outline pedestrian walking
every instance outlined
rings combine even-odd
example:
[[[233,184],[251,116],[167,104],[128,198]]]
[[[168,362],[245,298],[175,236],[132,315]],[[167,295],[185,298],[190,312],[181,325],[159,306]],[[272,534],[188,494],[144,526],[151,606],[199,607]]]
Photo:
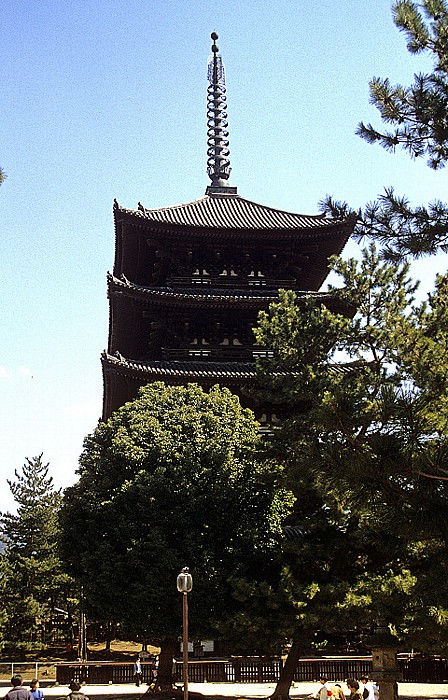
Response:
[[[32,697],[33,695],[34,700],[44,700],[44,695],[43,691],[39,688],[39,680],[37,679],[33,679],[30,684],[30,690]]]
[[[362,692],[360,689],[359,683],[357,680],[353,679],[348,679],[346,682],[349,690],[350,692],[350,699],[357,700],[363,700],[363,697]]]
[[[88,696],[81,690],[81,685],[79,682],[72,680],[69,684],[70,693],[67,697],[68,700],[89,700]]]
[[[338,683],[333,684],[329,686],[332,693],[332,697],[336,700],[346,700],[346,697],[342,688],[340,684]]]
[[[141,683],[142,679],[142,670],[140,658],[141,657],[137,656],[134,662],[133,669],[136,686],[139,687]]]
[[[378,691],[378,687],[375,683],[370,680],[368,676],[364,675],[360,677],[360,687],[364,700],[378,700],[379,695]]]
[[[23,681],[22,677],[18,674],[11,677],[11,685],[14,687],[4,696],[8,700],[33,700],[31,693],[27,688],[23,687]]]
[[[321,686],[315,694],[312,694],[308,697],[318,700],[327,700],[327,698],[332,698],[333,694],[330,687],[328,683],[328,679],[325,677],[321,677],[320,680]]]

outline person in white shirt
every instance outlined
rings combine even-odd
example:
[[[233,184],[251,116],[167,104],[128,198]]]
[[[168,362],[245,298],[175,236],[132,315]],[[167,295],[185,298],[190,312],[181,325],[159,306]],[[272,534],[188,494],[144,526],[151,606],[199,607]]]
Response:
[[[326,700],[332,697],[332,693],[328,684],[328,679],[324,677],[320,678],[321,687],[314,695],[312,694],[308,697],[318,700]]]
[[[362,691],[363,699],[366,700],[378,700],[378,691],[375,695],[375,691],[378,687],[371,680],[370,682],[368,677],[364,675],[360,679],[361,683],[360,690]]]

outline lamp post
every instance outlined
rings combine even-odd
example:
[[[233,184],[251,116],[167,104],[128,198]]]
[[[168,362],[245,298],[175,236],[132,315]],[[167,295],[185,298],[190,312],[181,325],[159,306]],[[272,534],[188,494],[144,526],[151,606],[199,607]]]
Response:
[[[184,700],[188,700],[188,594],[192,589],[192,577],[187,567],[184,567],[177,578],[177,590],[182,593],[183,625],[183,682],[184,692],[183,696]]]

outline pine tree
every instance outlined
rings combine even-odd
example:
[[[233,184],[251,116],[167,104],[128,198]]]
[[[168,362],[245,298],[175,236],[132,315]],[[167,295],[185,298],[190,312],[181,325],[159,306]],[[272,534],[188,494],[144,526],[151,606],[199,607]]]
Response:
[[[351,614],[353,627],[361,634],[378,623],[391,625],[406,645],[438,653],[448,647],[448,617],[446,607],[448,571],[448,428],[445,381],[448,374],[448,339],[446,279],[439,278],[437,290],[426,303],[416,307],[413,298],[416,286],[408,277],[408,265],[382,264],[373,247],[364,251],[362,261],[333,259],[332,268],[341,275],[345,286],[330,291],[357,310],[353,318],[342,318],[310,300],[309,305],[297,304],[292,293],[282,292],[279,302],[260,315],[257,340],[272,350],[273,358],[260,364],[261,377],[273,401],[288,403],[291,413],[273,444],[278,454],[286,456],[289,485],[296,495],[295,520],[301,532],[308,534],[296,551],[297,561],[290,566],[298,590],[304,576],[300,573],[307,547],[314,548],[330,572],[335,618],[345,611]],[[315,627],[328,632],[333,628],[327,607],[318,600],[316,607],[302,606],[315,614]],[[339,571],[330,547],[334,542],[336,551],[343,553],[344,565],[351,568],[352,577]],[[314,580],[320,591],[325,590],[322,576]],[[321,533],[314,522],[321,521]],[[301,645],[292,647],[298,653]]]
[[[5,596],[3,600],[7,616],[5,634],[8,645],[20,648],[39,642],[43,623],[48,619],[61,594],[61,590],[69,585],[69,579],[62,569],[58,551],[59,528],[58,523],[58,514],[62,498],[60,491],[54,490],[52,477],[48,476],[49,465],[42,462],[42,454],[32,459],[27,459],[20,472],[15,470],[16,481],[7,481],[17,506],[17,514],[3,513],[0,517],[0,539],[6,545],[2,557],[5,570],[4,578]]]
[[[5,641],[5,635],[7,619],[7,613],[5,604],[6,596],[7,570],[7,563],[5,558],[0,551],[0,651],[3,649]]]
[[[409,86],[393,85],[388,78],[373,78],[370,83],[370,101],[378,110],[383,123],[392,126],[392,130],[381,130],[369,124],[359,123],[357,134],[371,144],[379,144],[388,151],[392,152],[401,147],[413,158],[427,157],[428,166],[433,169],[442,169],[448,160],[448,4],[443,0],[424,0],[420,3],[409,0],[398,0],[393,5],[393,19],[395,24],[406,36],[408,50],[413,54],[426,54],[433,60],[433,70],[425,74],[415,74],[413,83]],[[372,237],[383,245],[385,256],[392,260],[399,260],[409,256],[417,257],[448,250],[448,205],[437,199],[427,205],[411,206],[407,197],[397,195],[393,187],[387,186],[382,195],[359,212],[355,235],[359,237]],[[350,211],[348,205],[327,197],[320,204],[323,211],[337,213]]]

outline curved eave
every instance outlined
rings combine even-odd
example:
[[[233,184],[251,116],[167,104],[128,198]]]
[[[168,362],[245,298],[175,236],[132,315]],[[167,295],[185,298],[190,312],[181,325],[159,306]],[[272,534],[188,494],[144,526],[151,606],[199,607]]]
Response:
[[[182,381],[218,381],[244,383],[257,381],[258,375],[255,362],[201,362],[163,361],[141,362],[123,357],[118,353],[112,355],[104,351],[101,356],[104,375],[113,374],[118,374],[124,377],[151,382],[159,378]],[[350,362],[339,364],[328,364],[328,369],[333,373],[353,374],[362,372],[373,363]],[[294,374],[294,370],[284,371],[276,369],[275,377],[290,377]]]
[[[170,305],[194,306],[201,305],[226,307],[233,306],[240,308],[267,308],[270,304],[279,301],[278,290],[255,290],[251,292],[247,290],[232,290],[212,288],[208,290],[200,291],[196,288],[176,289],[165,287],[155,288],[137,285],[127,280],[118,279],[109,272],[107,277],[109,297],[124,295],[130,299],[139,300],[143,303],[162,305]],[[326,304],[333,312],[348,315],[353,315],[347,306],[328,292],[318,292],[300,291],[294,290],[299,301],[311,298],[322,304]]]
[[[104,374],[118,374],[128,378],[150,382],[160,379],[168,381],[212,381],[218,384],[220,380],[226,383],[252,383],[257,380],[257,375],[255,363],[214,362],[198,362],[164,361],[140,362],[125,358],[120,355],[111,355],[104,351],[101,357]]]
[[[334,236],[343,238],[345,242],[351,234],[356,219],[353,215],[344,219],[334,219],[319,215],[303,215],[275,209],[244,199],[238,196],[207,196],[185,204],[156,209],[146,209],[141,204],[137,210],[122,207],[116,202],[114,206],[115,223],[126,221],[142,227],[165,232],[184,233],[194,230],[196,235],[220,235],[233,236],[237,235],[276,236],[314,240]]]

